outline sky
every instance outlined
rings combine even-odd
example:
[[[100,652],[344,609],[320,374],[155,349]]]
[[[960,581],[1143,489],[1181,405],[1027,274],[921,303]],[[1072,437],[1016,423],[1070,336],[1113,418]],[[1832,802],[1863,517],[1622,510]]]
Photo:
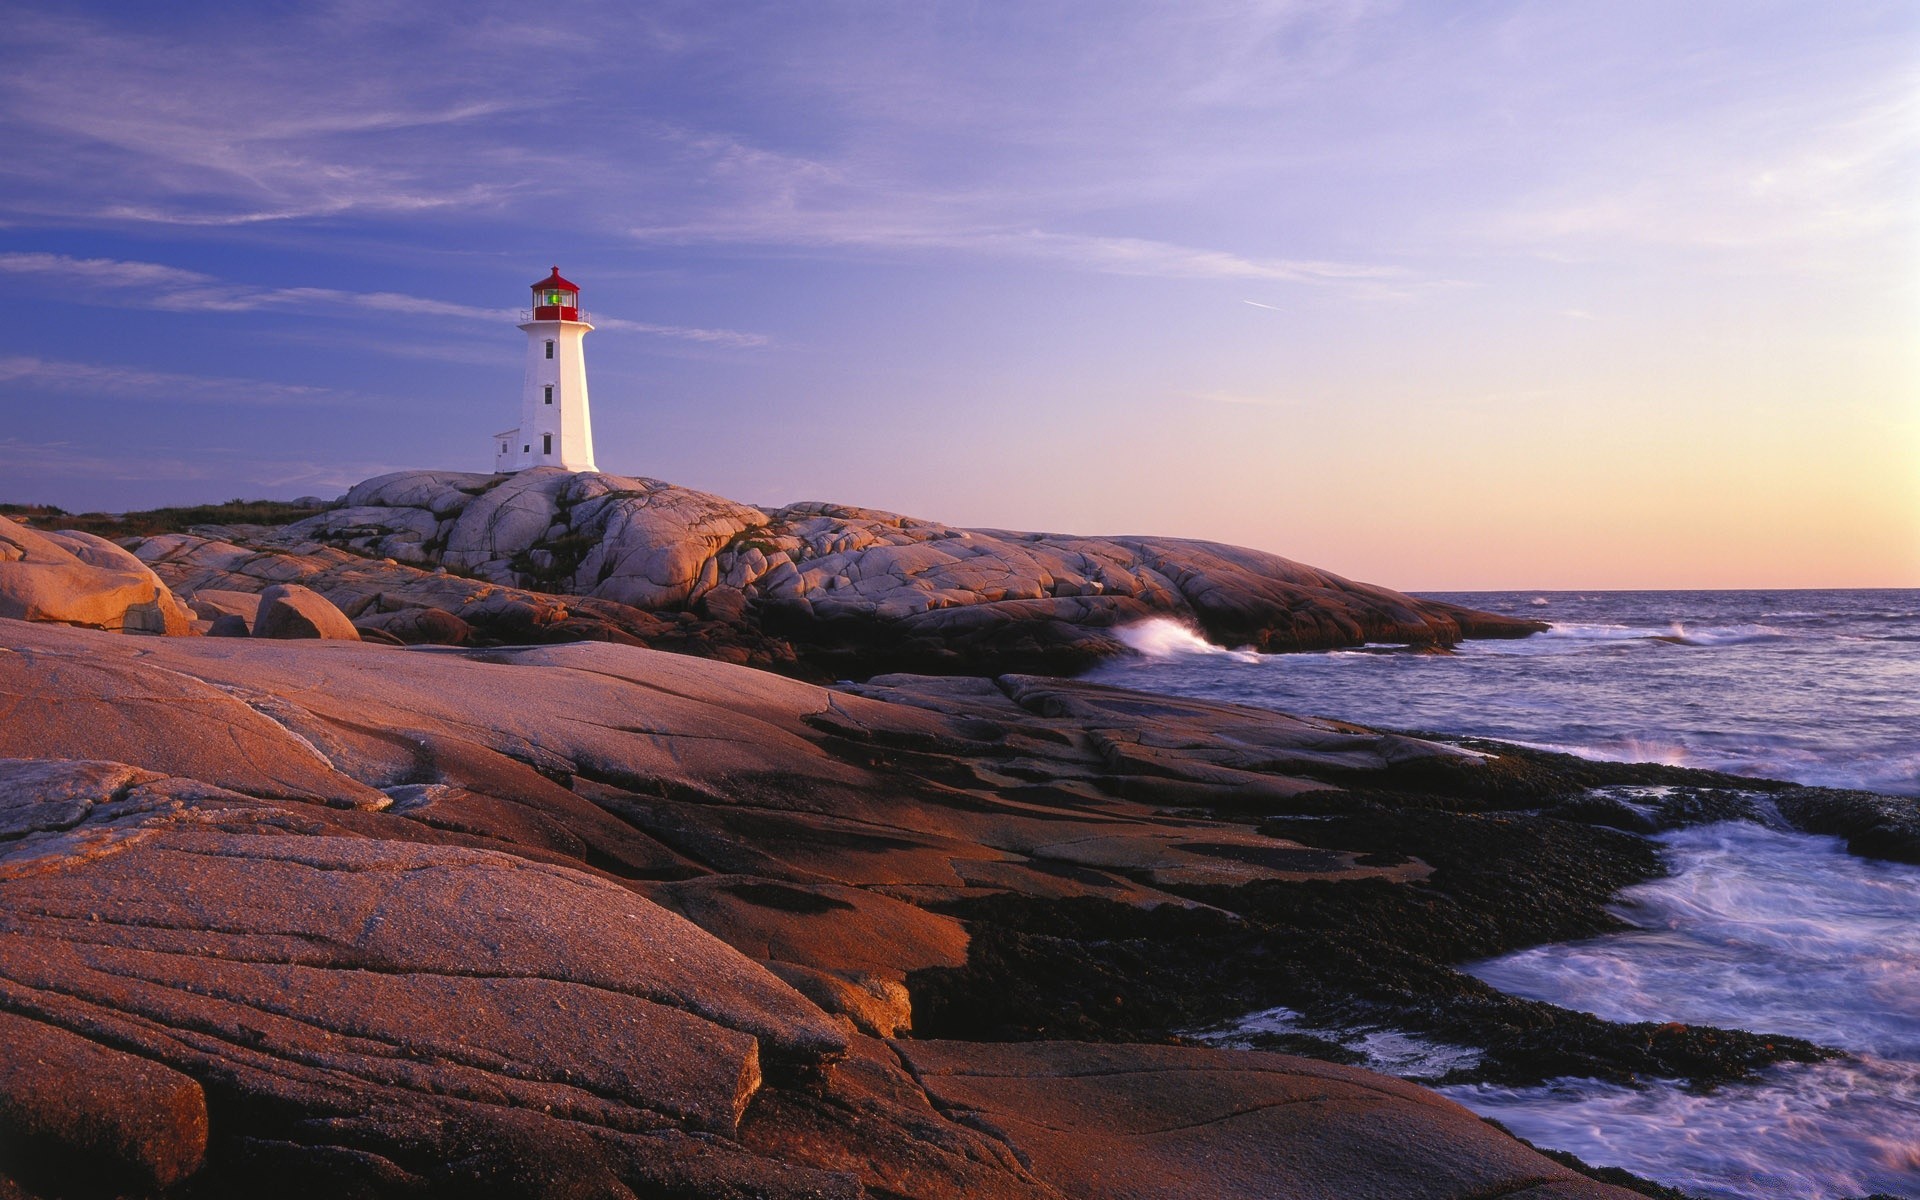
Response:
[[[1189,536],[1245,544],[1400,589],[1920,586],[1920,6],[1895,2],[1363,0],[437,4],[179,3],[0,4],[0,501],[112,510],[247,497],[337,496],[356,480],[404,468],[491,469],[490,434],[516,420],[525,340],[514,315],[552,264],[580,285],[598,465],[769,505],[820,498],[980,527]]]

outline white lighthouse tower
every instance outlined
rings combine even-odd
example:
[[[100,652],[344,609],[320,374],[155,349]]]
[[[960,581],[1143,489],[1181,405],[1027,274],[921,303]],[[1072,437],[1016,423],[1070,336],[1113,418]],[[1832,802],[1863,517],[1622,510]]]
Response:
[[[529,337],[523,389],[521,425],[494,436],[495,472],[512,472],[538,466],[556,466],[575,471],[595,471],[582,340],[593,328],[578,306],[578,287],[561,276],[556,265],[549,277],[532,285],[532,305],[520,327]]]

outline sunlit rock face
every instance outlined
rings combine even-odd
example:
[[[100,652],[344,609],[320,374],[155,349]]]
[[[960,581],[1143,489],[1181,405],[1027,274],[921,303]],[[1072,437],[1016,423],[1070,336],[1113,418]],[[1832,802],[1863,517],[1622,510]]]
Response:
[[[95,629],[163,634],[188,633],[193,616],[154,572],[127,550],[95,535],[79,532],[46,532],[28,528],[0,516],[0,617],[51,622]]]
[[[390,621],[389,613],[419,606],[451,611],[485,642],[595,636],[685,650],[753,665],[789,668],[798,660],[818,676],[855,676],[893,669],[951,672],[1021,670],[1069,673],[1128,651],[1112,630],[1155,615],[1188,621],[1215,641],[1273,651],[1390,642],[1443,646],[1471,636],[1517,636],[1541,627],[1356,583],[1271,554],[1213,543],[1161,538],[1095,538],[965,529],[873,510],[812,502],[766,510],[651,479],[539,468],[509,476],[405,471],[353,487],[339,507],[284,528],[226,527],[144,540],[135,552],[178,589],[249,590],[295,580],[323,593],[364,628],[389,628],[401,641],[446,640],[451,634]]]
[[[1475,773],[1485,760],[1446,746],[1340,725],[1034,678],[976,680],[897,676],[837,690],[723,664],[604,643],[493,650],[403,649],[340,640],[150,639],[0,619],[0,1034],[0,1193],[139,1195],[175,1185],[212,1197],[267,1195],[295,1180],[316,1194],[694,1197],[1424,1196],[1614,1197],[1420,1089],[1363,1072],[1270,1054],[1147,1046],[893,1041],[915,1026],[913,979],[969,960],[970,929],[946,909],[981,898],[1108,903],[1141,915],[1193,906],[1177,889],[1312,880],[1399,889],[1429,875],[1423,862],[1301,846],[1185,807],[1330,790],[1317,774],[1387,782],[1408,765]]]
[[[263,591],[250,634],[257,637],[292,639],[360,640],[359,632],[338,608],[316,592],[299,584],[276,584]]]

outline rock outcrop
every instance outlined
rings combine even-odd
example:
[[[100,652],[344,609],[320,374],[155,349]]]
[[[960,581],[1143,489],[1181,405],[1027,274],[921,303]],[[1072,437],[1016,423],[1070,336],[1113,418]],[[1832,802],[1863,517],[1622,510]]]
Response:
[[[189,632],[193,617],[152,570],[124,548],[84,531],[41,532],[0,517],[0,617],[49,622],[106,630],[178,635]]]
[[[261,592],[257,615],[252,625],[251,636],[284,639],[360,640],[359,632],[338,608],[317,592],[298,584],[276,584]]]
[[[1264,552],[1186,539],[1076,536],[962,529],[879,511],[811,502],[764,510],[650,479],[539,468],[509,476],[413,471],[371,479],[350,490],[342,506],[280,529],[217,527],[145,540],[136,552],[180,590],[245,590],[296,580],[325,594],[363,628],[382,628],[404,641],[448,641],[456,632],[391,620],[387,614],[422,607],[452,612],[475,640],[504,642],[590,636],[689,651],[756,665],[790,668],[797,658],[816,677],[861,676],[885,671],[1073,673],[1126,650],[1114,629],[1156,615],[1188,622],[1216,642],[1271,651],[1318,649],[1375,642],[1444,646],[1468,637],[1524,636],[1543,624],[1464,609],[1349,580]]]
[[[1139,926],[1171,913],[1223,930],[1236,896],[1401,893],[1434,874],[1419,857],[1310,846],[1260,833],[1233,806],[1340,795],[1343,779],[1376,797],[1412,773],[1472,790],[1503,770],[1498,758],[1354,727],[1038,679],[883,678],[846,690],[611,643],[482,650],[191,638],[148,640],[0,619],[0,1045],[0,1195],[128,1195],[180,1184],[196,1195],[1033,1198],[1129,1196],[1626,1196],[1557,1165],[1422,1089],[1371,1074],[1272,1054],[1152,1045],[915,1041],[922,986],[982,967],[968,906],[1064,905],[1059,914],[1123,911]]]

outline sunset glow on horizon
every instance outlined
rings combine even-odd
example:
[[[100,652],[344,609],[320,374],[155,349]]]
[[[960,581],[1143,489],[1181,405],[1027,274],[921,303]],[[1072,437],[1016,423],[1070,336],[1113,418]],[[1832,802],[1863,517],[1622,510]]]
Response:
[[[336,496],[356,480],[407,467],[488,471],[488,435],[515,420],[527,286],[555,264],[582,287],[599,469],[660,478],[758,504],[827,499],[971,526],[1194,537],[1250,545],[1400,590],[1920,587],[1920,9],[1901,3],[1520,4],[1266,3],[760,6],[478,5],[451,17],[348,1],[243,13],[190,3],[154,11],[102,4],[14,12],[0,33],[1,175],[0,501],[112,510],[252,497]]]

